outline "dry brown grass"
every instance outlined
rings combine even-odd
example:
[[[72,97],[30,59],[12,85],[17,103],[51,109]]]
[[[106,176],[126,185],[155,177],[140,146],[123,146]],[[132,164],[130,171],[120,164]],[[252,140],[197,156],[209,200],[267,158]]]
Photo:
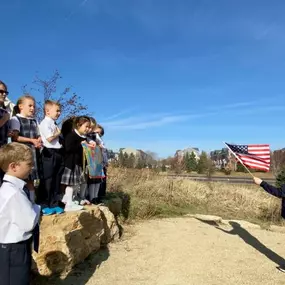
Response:
[[[213,177],[217,176],[232,177],[245,177],[249,178],[253,177],[248,173],[246,172],[231,172],[231,174],[229,175],[227,175],[223,172],[219,171],[215,171],[212,175]],[[275,177],[272,172],[253,172],[254,176],[262,178],[270,179],[274,179]],[[187,172],[181,174],[192,176],[190,175],[201,176],[205,176],[205,174],[198,174],[197,172],[185,173]],[[167,172],[161,172],[159,173],[160,175],[175,174],[175,172],[169,171]]]
[[[137,218],[144,219],[156,216],[164,216],[177,215],[189,213],[203,213],[220,215],[224,218],[238,218],[263,223],[269,222],[280,223],[280,200],[271,196],[255,185],[238,185],[219,183],[198,182],[180,179],[176,180],[172,180],[157,174],[149,170],[131,170],[114,168],[109,170],[108,184],[108,188],[112,195],[120,195],[124,198],[125,204],[128,208],[125,212],[125,218]]]

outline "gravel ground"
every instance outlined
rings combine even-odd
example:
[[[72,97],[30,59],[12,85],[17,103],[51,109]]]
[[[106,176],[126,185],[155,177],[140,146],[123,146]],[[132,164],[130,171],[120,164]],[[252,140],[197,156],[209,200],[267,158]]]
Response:
[[[230,226],[219,227],[213,223],[206,223],[193,218],[174,218],[141,222],[131,226],[127,226],[124,238],[119,242],[110,244],[108,249],[101,251],[79,266],[63,280],[49,280],[40,284],[75,285],[127,285],[131,284],[138,285],[143,284],[152,285],[204,285],[209,284],[214,285],[223,284],[274,285],[285,284],[285,274],[278,270],[276,266],[285,262],[285,241],[283,233],[274,232],[258,229],[245,229],[234,223]]]

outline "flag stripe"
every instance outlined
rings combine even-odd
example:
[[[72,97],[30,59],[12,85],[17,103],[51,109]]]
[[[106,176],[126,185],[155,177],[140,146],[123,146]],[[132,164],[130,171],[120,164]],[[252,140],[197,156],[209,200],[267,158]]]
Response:
[[[264,160],[264,162],[250,158],[243,156],[238,155],[241,160],[243,161],[250,162],[260,165],[267,165],[268,163],[269,162],[265,162]]]
[[[227,145],[230,149],[241,161],[245,165],[250,168],[258,169],[263,170],[269,171],[270,165],[270,148],[268,144],[252,145],[233,145],[227,144]]]
[[[253,162],[250,162],[246,161],[243,163],[251,166],[253,166],[263,168],[269,169],[267,168],[269,168],[268,165],[259,165]]]
[[[251,168],[264,170],[268,171],[270,168],[271,167],[265,166],[257,166],[256,164],[248,163],[244,163],[245,165]]]
[[[248,147],[257,147],[257,148],[261,147],[265,147],[269,148],[269,144],[249,144]]]
[[[268,151],[247,151],[251,154],[257,154],[264,155],[268,153]]]

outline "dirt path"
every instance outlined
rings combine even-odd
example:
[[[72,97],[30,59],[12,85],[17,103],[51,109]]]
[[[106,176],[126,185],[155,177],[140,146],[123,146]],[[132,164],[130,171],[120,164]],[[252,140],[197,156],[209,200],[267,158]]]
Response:
[[[229,234],[210,224],[191,218],[169,219],[146,221],[127,228],[127,234],[122,241],[110,245],[108,250],[102,252],[79,267],[65,280],[56,284],[97,285],[127,285],[131,284],[138,285],[142,284],[149,285],[206,285],[227,284],[274,285],[285,284],[285,274],[276,269],[276,263],[285,262],[282,257],[285,257],[285,234],[256,229],[244,229],[235,224],[221,228],[227,231],[233,230],[233,234]],[[95,263],[101,263],[94,272]]]

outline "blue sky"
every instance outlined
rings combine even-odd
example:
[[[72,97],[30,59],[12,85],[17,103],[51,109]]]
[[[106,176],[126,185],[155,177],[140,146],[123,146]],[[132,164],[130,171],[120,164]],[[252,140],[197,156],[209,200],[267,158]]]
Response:
[[[272,150],[285,146],[284,120],[285,116],[285,20],[284,16],[285,2],[281,0],[270,1],[216,0],[67,0],[28,1],[20,0],[1,0],[1,43],[0,47],[1,63],[0,79],[8,83],[11,99],[16,100],[21,94],[21,86],[32,82],[36,73],[45,79],[57,68],[63,77],[59,85],[59,89],[69,85],[81,96],[95,117],[106,129],[105,141],[109,148],[133,147],[156,152],[162,157],[173,154],[176,150],[191,146],[209,151],[223,147],[222,141],[238,143],[270,143]]]

